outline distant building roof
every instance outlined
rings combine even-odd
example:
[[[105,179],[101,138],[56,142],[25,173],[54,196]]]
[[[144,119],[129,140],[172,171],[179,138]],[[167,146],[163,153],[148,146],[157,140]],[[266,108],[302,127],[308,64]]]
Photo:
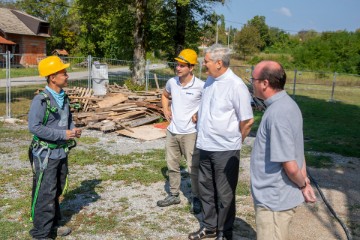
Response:
[[[0,44],[11,45],[15,45],[17,44],[0,36]]]
[[[49,32],[49,27],[50,27],[49,23],[41,19],[32,16],[26,13],[21,11],[4,8],[0,8],[0,31],[7,33],[13,34],[30,35],[37,36],[50,37]]]
[[[54,55],[69,55],[67,51],[64,49],[56,49],[51,53]]]

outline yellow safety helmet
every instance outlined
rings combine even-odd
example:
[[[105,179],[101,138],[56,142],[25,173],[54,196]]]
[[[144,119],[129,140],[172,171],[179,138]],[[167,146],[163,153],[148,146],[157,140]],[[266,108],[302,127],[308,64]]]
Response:
[[[69,63],[65,64],[62,61],[58,56],[50,56],[41,60],[38,65],[38,68],[40,76],[45,77],[57,73],[57,72],[69,67],[70,65]]]
[[[175,58],[175,60],[182,63],[194,65],[197,64],[197,54],[194,50],[190,49],[186,49],[182,50],[178,56],[178,57]]]

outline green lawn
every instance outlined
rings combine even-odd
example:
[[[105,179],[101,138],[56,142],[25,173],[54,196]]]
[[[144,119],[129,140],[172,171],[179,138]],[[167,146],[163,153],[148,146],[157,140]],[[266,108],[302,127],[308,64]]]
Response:
[[[360,157],[360,126],[359,122],[360,116],[360,101],[357,101],[357,105],[338,102],[330,102],[326,100],[312,98],[307,96],[296,96],[296,100],[303,114],[304,126],[305,151],[311,151],[328,152],[340,154],[346,156]],[[256,131],[263,112],[255,112],[255,123],[252,131]]]

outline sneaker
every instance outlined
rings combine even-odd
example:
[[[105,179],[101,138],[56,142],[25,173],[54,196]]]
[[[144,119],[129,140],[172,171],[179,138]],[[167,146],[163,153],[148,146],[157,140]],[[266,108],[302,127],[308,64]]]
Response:
[[[196,197],[193,197],[193,200],[192,200],[190,212],[194,214],[198,214],[201,213],[202,209],[201,201]]]
[[[56,230],[56,235],[59,236],[66,236],[70,234],[72,230],[71,229],[71,228],[64,226],[59,226],[61,227],[57,227]]]
[[[181,202],[180,199],[180,197],[176,195],[171,195],[167,196],[164,200],[160,200],[157,202],[157,206],[162,207],[166,207],[171,205],[178,204]]]

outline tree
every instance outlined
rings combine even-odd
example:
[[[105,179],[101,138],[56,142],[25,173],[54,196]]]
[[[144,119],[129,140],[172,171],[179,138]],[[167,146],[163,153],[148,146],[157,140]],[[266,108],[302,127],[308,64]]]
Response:
[[[134,32],[134,59],[133,78],[133,82],[138,84],[142,84],[145,77],[145,60],[146,56],[145,43],[146,39],[145,38],[145,24],[146,20],[145,15],[147,4],[147,0],[136,0],[135,3],[136,12],[135,17],[136,18]]]
[[[255,27],[258,31],[260,35],[260,40],[261,38],[262,43],[260,47],[260,50],[264,50],[265,47],[271,45],[271,40],[269,34],[269,28],[266,23],[265,21],[265,17],[263,16],[255,16],[254,18],[248,21],[247,25]]]
[[[247,55],[253,54],[259,52],[264,43],[263,42],[260,35],[259,31],[255,26],[251,25],[246,25],[237,33],[236,38],[236,44],[237,42],[236,50],[240,52],[243,56],[244,60],[245,59]]]

